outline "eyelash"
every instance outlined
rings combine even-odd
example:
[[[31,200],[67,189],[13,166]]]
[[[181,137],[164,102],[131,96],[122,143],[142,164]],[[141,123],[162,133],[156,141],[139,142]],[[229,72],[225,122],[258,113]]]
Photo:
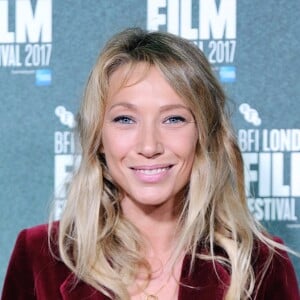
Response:
[[[115,123],[128,124],[132,124],[136,122],[129,116],[123,115],[122,116],[118,116],[113,119],[113,122]]]
[[[187,121],[185,117],[178,115],[173,115],[175,116],[170,116],[165,118],[162,122],[164,124],[176,125],[179,124],[186,123]],[[116,117],[112,120],[114,123],[124,124],[127,125],[136,123],[134,119],[132,117],[125,115],[121,115]]]
[[[175,115],[176,116],[171,116],[166,118],[163,122],[164,124],[168,123],[166,124],[172,124],[185,123],[186,121],[186,119],[184,117]]]

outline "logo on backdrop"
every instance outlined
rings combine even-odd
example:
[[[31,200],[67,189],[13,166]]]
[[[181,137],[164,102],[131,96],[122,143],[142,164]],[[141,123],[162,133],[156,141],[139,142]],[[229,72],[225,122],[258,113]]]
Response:
[[[236,25],[237,5],[236,0],[193,0],[147,0],[147,30],[160,30],[167,31],[193,41],[205,53],[211,64],[213,64],[218,74],[221,81],[227,83],[235,82],[236,78],[236,68],[234,64],[235,60],[236,42]]]
[[[52,0],[36,0],[34,6],[32,0],[16,0],[12,1],[6,0],[0,0],[0,68],[8,68],[12,69],[12,74],[36,74],[36,86],[51,85],[51,71],[49,68],[51,60],[52,46]]]
[[[243,154],[245,169],[245,180],[249,207],[254,216],[259,220],[266,221],[287,221],[289,227],[298,226],[297,222],[298,218],[296,210],[296,204],[300,197],[300,173],[299,169],[300,163],[300,129],[268,129],[258,128],[262,123],[258,112],[247,103],[242,103],[238,109],[246,121],[254,127],[250,129],[238,129],[238,136],[239,144]]]
[[[57,106],[55,109],[55,113],[62,129],[54,132],[54,185],[55,209],[54,207],[55,214],[55,218],[58,219],[64,206],[67,191],[69,183],[73,173],[79,162],[79,158],[76,154],[75,139],[73,130],[76,126],[76,122],[73,113],[69,111],[63,106]]]

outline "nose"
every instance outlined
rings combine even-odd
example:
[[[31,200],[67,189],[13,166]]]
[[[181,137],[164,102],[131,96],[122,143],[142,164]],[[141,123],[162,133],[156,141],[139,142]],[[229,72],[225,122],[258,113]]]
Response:
[[[147,123],[149,124],[144,124],[140,126],[138,141],[137,146],[137,150],[138,154],[142,155],[147,158],[152,158],[156,157],[164,152],[164,146],[161,137],[160,130],[152,123]]]

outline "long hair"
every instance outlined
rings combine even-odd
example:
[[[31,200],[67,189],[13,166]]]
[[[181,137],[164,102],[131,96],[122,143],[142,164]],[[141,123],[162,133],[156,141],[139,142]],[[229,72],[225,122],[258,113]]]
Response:
[[[61,259],[78,277],[113,299],[129,299],[128,284],[134,280],[137,270],[143,268],[150,273],[151,268],[143,256],[144,242],[139,230],[123,217],[120,205],[120,192],[110,176],[106,166],[105,159],[101,153],[101,132],[111,73],[126,64],[132,69],[139,61],[158,68],[175,92],[184,99],[193,113],[199,134],[196,149],[195,159],[182,208],[178,220],[178,240],[173,255],[174,262],[183,252],[192,256],[191,272],[195,260],[204,259],[225,264],[231,275],[231,281],[226,293],[226,299],[250,299],[259,283],[260,279],[255,277],[251,262],[252,251],[256,240],[266,244],[270,251],[270,258],[266,262],[265,271],[270,263],[274,247],[279,246],[266,234],[249,213],[245,193],[242,155],[229,120],[226,97],[203,53],[193,44],[186,40],[168,33],[156,32],[147,32],[137,28],[132,28],[115,35],[105,46],[96,63],[88,79],[79,115],[78,129],[82,149],[80,166],[71,183],[65,208],[60,221],[59,232],[59,247]],[[221,247],[225,252],[224,256],[216,255],[215,246]],[[208,251],[200,254],[198,250],[201,243]]]

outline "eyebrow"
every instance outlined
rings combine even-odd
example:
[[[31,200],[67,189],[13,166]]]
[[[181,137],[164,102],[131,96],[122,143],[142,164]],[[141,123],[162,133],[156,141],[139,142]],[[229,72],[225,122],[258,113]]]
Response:
[[[135,110],[137,110],[137,106],[133,104],[126,102],[118,102],[120,103],[113,104],[110,108],[109,110],[115,109],[114,108],[119,106]]]
[[[173,109],[183,109],[188,111],[191,112],[191,111],[187,106],[180,104],[168,104],[160,107],[160,111],[162,112],[167,111]],[[112,105],[109,110],[111,110],[115,108],[115,107],[119,107],[119,106],[134,110],[138,110],[138,106],[137,105],[126,102],[121,102]]]
[[[191,112],[191,111],[187,106],[180,104],[168,104],[170,105],[165,105],[160,108],[160,109],[162,112],[167,111],[173,109],[183,109],[188,111]]]

